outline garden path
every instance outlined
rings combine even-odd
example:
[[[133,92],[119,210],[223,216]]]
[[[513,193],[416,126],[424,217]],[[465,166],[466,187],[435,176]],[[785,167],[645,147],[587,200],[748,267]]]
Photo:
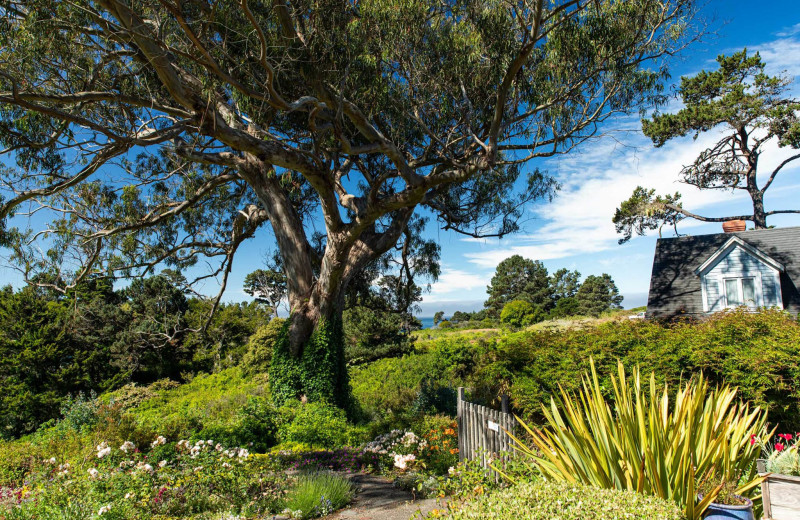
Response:
[[[408,520],[419,517],[419,513],[425,514],[442,506],[436,499],[424,499],[414,500],[412,493],[398,488],[393,485],[392,481],[380,476],[359,473],[351,475],[351,480],[358,490],[353,504],[348,508],[329,516],[325,520]]]

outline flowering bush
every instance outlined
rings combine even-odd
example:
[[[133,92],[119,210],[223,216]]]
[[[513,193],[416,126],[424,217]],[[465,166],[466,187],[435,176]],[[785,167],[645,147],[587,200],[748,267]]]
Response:
[[[763,456],[766,460],[766,470],[769,472],[793,476],[800,476],[800,433],[793,434],[785,433],[775,435],[772,439],[763,440],[755,436],[751,437],[751,444],[758,444],[762,450]]]
[[[409,469],[414,466],[417,459],[417,455],[427,446],[427,441],[419,437],[413,431],[397,430],[393,430],[385,434],[379,436],[364,446],[364,452],[379,454],[383,467],[393,467],[401,472]]]
[[[157,437],[150,445],[150,450],[146,455],[130,440],[116,447],[107,442],[98,443],[91,458],[67,461],[53,457],[33,462],[23,485],[11,488],[0,488],[0,518],[27,519],[50,518],[52,511],[70,511],[57,518],[116,519],[166,517],[185,517],[201,513],[224,515],[234,519],[238,515],[252,516],[278,512],[283,509],[286,495],[294,483],[294,479],[268,471],[244,447],[228,448],[210,439],[193,442],[185,440],[170,444],[164,437]]]
[[[421,447],[419,455],[429,472],[439,475],[447,474],[449,468],[455,466],[459,460],[457,423],[450,418],[442,417],[430,417],[423,424],[424,432],[423,437],[424,443]]]

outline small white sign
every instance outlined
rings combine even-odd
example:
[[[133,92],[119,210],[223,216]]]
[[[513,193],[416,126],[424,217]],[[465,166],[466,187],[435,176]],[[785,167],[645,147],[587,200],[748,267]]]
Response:
[[[499,424],[489,420],[488,422],[488,426],[489,430],[496,432],[499,432]]]

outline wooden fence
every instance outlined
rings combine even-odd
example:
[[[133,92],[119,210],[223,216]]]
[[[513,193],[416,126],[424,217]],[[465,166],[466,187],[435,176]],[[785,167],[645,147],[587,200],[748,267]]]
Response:
[[[464,400],[464,387],[458,388],[457,407],[458,435],[459,461],[472,460],[479,458],[483,467],[488,469],[491,460],[498,460],[501,452],[512,453],[512,440],[506,432],[514,433],[516,421],[512,414],[508,413],[508,400],[506,396],[502,397],[503,411],[496,410]]]

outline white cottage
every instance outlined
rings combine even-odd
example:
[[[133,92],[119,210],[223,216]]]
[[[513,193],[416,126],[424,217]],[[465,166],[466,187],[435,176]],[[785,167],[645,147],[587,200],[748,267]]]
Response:
[[[800,310],[800,295],[796,285],[800,284],[800,227],[785,228],[660,239],[656,246],[647,310],[648,317],[672,317],[684,315],[700,316],[730,308],[745,306],[755,310],[761,308],[783,308],[796,316]]]

